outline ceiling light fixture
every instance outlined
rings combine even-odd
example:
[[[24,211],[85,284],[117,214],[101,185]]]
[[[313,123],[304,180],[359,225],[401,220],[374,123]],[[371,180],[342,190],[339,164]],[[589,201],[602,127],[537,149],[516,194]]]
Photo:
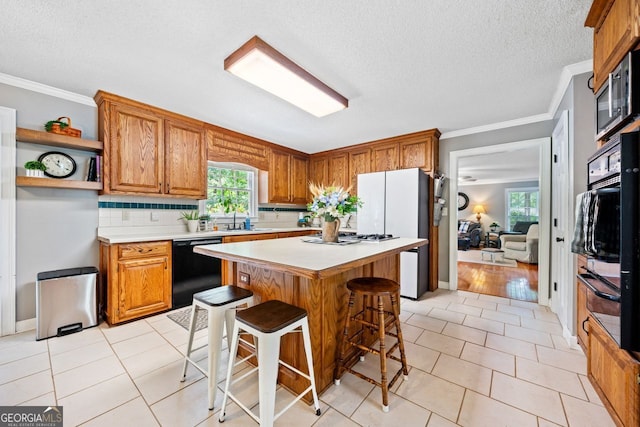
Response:
[[[291,103],[317,117],[322,117],[348,107],[348,100],[276,50],[258,37],[255,36],[248,41],[224,60],[224,69],[237,76]]]

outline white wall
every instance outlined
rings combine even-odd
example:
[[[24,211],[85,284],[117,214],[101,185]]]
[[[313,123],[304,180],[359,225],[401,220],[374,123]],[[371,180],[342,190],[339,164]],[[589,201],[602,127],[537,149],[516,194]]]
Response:
[[[97,191],[18,187],[16,193],[16,320],[20,321],[35,318],[35,280],[38,272],[67,268],[98,265],[98,248],[96,236],[98,222]],[[62,116],[71,116],[74,128],[81,128],[84,138],[95,139],[97,126],[97,108],[7,85],[0,83],[0,99],[3,106],[17,109],[17,127],[42,130],[44,123]],[[18,142],[17,153],[18,176],[24,174],[22,166],[25,161],[35,159],[40,154],[55,148]],[[83,161],[89,155],[79,150],[54,149],[67,152],[77,160],[81,174]]]

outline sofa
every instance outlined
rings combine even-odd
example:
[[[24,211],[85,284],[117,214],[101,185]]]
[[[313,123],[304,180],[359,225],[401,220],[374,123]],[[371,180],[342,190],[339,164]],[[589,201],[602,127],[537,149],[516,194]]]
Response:
[[[458,250],[466,250],[470,247],[479,247],[481,239],[481,234],[482,232],[481,223],[469,220],[458,220]]]
[[[504,252],[503,256],[507,259],[511,259],[525,263],[536,264],[538,263],[538,251],[539,227],[537,223],[530,225],[526,234],[504,234],[500,236],[501,248]]]
[[[499,234],[500,236],[505,234],[510,235],[523,235],[527,234],[530,226],[534,224],[538,224],[538,221],[517,221],[514,225],[511,231],[500,231]]]

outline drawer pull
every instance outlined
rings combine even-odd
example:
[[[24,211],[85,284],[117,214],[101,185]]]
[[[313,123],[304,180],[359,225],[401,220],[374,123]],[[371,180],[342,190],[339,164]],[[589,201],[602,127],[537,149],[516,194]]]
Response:
[[[589,321],[589,317],[586,317],[583,321],[581,326],[583,330],[587,335],[588,336],[589,334],[589,330],[588,332],[585,328],[585,323]]]
[[[140,248],[139,247],[138,252],[142,254],[151,252],[153,250],[149,248],[146,249],[142,248]]]

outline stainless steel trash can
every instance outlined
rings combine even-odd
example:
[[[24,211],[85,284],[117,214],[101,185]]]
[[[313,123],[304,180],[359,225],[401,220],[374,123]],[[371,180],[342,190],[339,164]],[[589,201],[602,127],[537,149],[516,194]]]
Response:
[[[59,270],[38,273],[36,285],[36,315],[37,319],[36,340],[40,340],[55,336],[61,336],[80,331],[84,329],[98,324],[98,318],[96,300],[96,287],[98,271],[94,266]]]

